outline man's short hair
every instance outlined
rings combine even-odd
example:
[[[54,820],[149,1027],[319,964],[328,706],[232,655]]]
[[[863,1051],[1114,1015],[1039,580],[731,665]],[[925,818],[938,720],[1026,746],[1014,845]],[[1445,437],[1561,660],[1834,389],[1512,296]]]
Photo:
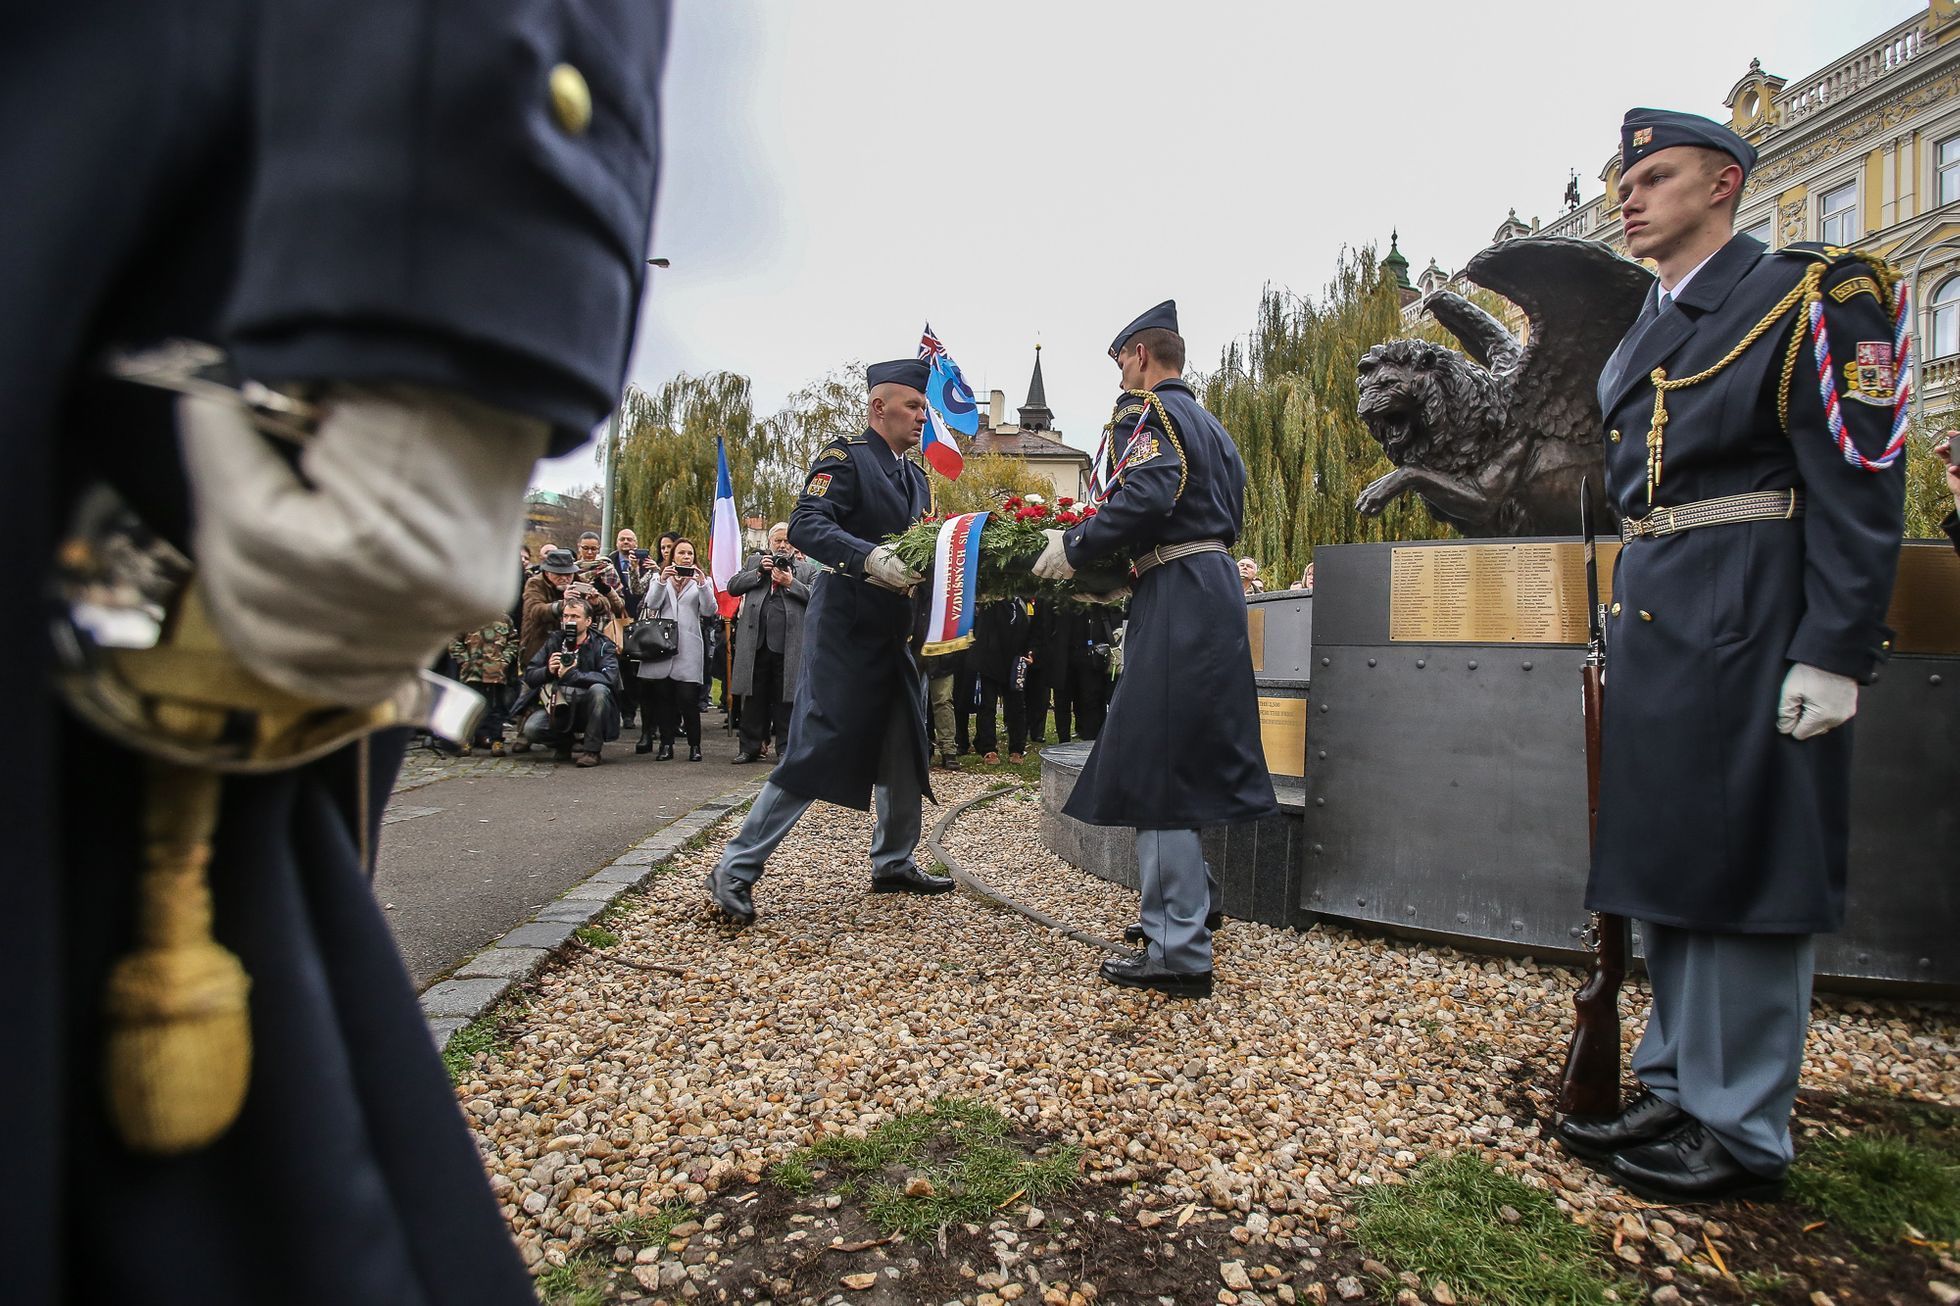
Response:
[[[1741,166],[1740,161],[1726,152],[1712,147],[1688,146],[1700,159],[1706,176],[1712,178],[1729,166]],[[1740,207],[1747,179],[1746,172],[1733,194],[1729,204],[1728,216],[1732,224]]]
[[[788,532],[788,522],[779,522],[771,525],[767,534],[772,536],[778,531]]]
[[[588,600],[583,595],[568,595],[562,601],[562,610],[567,614],[575,607],[590,618],[591,614],[591,608]]]
[[[1175,332],[1162,328],[1150,328],[1138,332],[1126,342],[1126,346],[1141,345],[1152,360],[1176,373],[1181,374],[1186,362],[1186,349],[1184,339]]]

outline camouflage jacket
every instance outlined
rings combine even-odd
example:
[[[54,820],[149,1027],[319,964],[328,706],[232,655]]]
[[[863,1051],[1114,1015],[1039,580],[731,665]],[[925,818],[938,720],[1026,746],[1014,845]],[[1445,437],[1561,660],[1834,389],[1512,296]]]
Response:
[[[514,682],[517,677],[517,636],[508,619],[499,619],[490,625],[452,641],[449,651],[457,666],[457,677],[464,682],[499,684]]]

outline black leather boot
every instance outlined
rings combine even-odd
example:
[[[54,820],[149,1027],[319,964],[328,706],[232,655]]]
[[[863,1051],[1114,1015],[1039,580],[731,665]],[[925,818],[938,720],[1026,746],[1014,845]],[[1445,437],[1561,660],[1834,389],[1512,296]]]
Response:
[[[1745,1168],[1703,1124],[1690,1118],[1687,1123],[1660,1139],[1629,1148],[1613,1156],[1611,1172],[1628,1189],[1649,1200],[1674,1205],[1739,1199],[1772,1200],[1783,1195],[1783,1179],[1764,1176]]]
[[[957,882],[950,877],[932,876],[909,863],[896,871],[874,874],[871,881],[871,891],[875,893],[898,892],[933,895],[953,891]]]
[[[1211,971],[1188,973],[1172,971],[1151,960],[1147,953],[1134,956],[1108,959],[1101,964],[1100,973],[1105,980],[1122,986],[1151,989],[1173,997],[1188,998],[1209,998],[1212,992],[1213,976]]]
[[[672,743],[668,742],[662,742],[656,755],[655,760],[671,760],[674,755],[674,749]]]
[[[1568,1116],[1555,1127],[1555,1136],[1567,1150],[1590,1160],[1605,1160],[1620,1151],[1661,1138],[1689,1122],[1690,1116],[1644,1088],[1617,1116],[1602,1120],[1591,1120]]]
[[[635,754],[645,754],[653,751],[654,741],[650,724],[643,728],[634,747]]]

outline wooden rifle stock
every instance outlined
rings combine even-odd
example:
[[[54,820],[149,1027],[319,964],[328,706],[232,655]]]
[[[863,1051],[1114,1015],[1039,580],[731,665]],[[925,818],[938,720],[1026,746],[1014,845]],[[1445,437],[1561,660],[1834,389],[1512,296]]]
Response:
[[[1624,917],[1595,913],[1589,929],[1594,956],[1592,970],[1574,998],[1575,1022],[1561,1078],[1558,1109],[1565,1114],[1583,1117],[1612,1117],[1620,1111],[1621,1054],[1619,995],[1630,964],[1630,922]],[[1588,485],[1581,483],[1581,514],[1588,587],[1589,644],[1583,671],[1583,711],[1585,738],[1589,848],[1596,844],[1601,768],[1601,731],[1605,654],[1603,619],[1599,599]]]

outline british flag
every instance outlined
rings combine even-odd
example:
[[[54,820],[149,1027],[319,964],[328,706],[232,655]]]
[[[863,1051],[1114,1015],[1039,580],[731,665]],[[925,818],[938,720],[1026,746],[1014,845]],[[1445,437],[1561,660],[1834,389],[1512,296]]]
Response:
[[[943,345],[932,331],[928,321],[924,327],[919,347],[918,357],[924,359],[932,359],[945,355],[945,350]]]

